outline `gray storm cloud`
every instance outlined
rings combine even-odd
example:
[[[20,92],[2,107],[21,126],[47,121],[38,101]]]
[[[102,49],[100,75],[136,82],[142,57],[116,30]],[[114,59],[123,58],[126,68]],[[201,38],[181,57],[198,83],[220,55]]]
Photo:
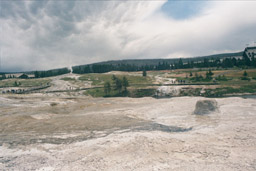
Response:
[[[167,1],[127,1],[123,2],[117,1],[1,1],[0,25],[1,71],[39,70],[44,69],[49,69],[109,60],[125,59],[160,58],[173,58],[189,56],[195,56],[226,52],[238,51],[242,50],[247,43],[251,43],[256,40],[256,12],[255,10],[256,2],[248,1],[227,1],[223,2],[217,1],[207,3],[200,14],[188,19],[180,20],[176,20],[170,16],[161,11],[161,7]]]

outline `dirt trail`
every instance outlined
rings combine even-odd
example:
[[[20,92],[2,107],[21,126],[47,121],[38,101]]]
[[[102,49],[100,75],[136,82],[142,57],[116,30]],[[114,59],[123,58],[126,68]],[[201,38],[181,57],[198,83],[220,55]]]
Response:
[[[44,91],[49,91],[64,90],[71,90],[77,88],[77,86],[70,83],[70,82],[62,80],[62,79],[67,77],[68,78],[73,78],[78,79],[79,76],[74,74],[67,74],[58,76],[54,77],[51,77],[52,81],[51,82],[51,87],[50,87]]]
[[[69,91],[85,88],[90,88],[91,86],[91,82],[89,81],[83,81],[83,82],[79,80],[80,75],[75,74],[71,73],[67,74],[66,74],[54,77],[51,77],[52,81],[51,82],[51,86],[49,88],[45,89],[42,91],[40,92],[46,92],[63,91]],[[66,81],[62,79],[65,78],[69,78],[74,79],[74,82],[70,81]]]

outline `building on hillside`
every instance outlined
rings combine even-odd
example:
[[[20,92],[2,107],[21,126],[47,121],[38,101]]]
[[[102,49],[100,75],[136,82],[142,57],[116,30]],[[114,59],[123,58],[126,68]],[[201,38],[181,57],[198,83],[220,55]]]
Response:
[[[253,55],[255,58],[256,51],[256,47],[246,47],[243,53],[243,55],[237,55],[239,56],[236,55],[227,57],[220,59],[221,63],[225,58],[234,58],[238,60],[239,58],[240,60],[243,59],[245,57],[249,57],[247,58],[252,59]]]
[[[251,58],[255,57],[256,51],[256,47],[246,47],[244,51],[244,55],[250,59],[253,59]]]
[[[244,59],[243,58],[242,54],[241,56],[233,56],[229,58],[235,58],[236,60],[240,59]]]

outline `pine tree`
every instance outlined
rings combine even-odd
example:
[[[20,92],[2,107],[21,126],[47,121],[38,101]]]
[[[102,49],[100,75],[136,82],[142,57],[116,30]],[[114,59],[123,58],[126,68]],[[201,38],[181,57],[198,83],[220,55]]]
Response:
[[[189,76],[192,77],[193,75],[191,71]]]
[[[195,80],[198,81],[199,81],[199,78],[198,73],[195,73]]]
[[[147,74],[146,70],[143,70],[143,77],[146,77],[147,75]]]
[[[2,79],[6,79],[6,75],[4,74],[2,74]]]
[[[211,72],[210,68],[208,72],[206,72],[206,78],[207,80],[211,80],[212,78],[212,74],[213,76],[212,70]]]
[[[40,76],[38,71],[34,71],[36,72],[34,74],[35,78],[39,78]]]
[[[214,74],[211,70],[210,68],[209,71],[209,75],[211,76],[215,75]]]
[[[112,79],[114,82],[117,78],[115,75],[112,75]]]
[[[106,82],[104,85],[104,91],[107,96],[111,91],[111,86],[110,82]]]
[[[179,68],[183,68],[183,62],[181,58],[179,60],[178,66]]]
[[[124,88],[125,93],[127,90],[128,85],[129,87],[129,83],[126,77],[124,76],[122,81],[122,85]]]
[[[248,73],[245,71],[244,70],[243,76],[246,77],[248,76]]]
[[[119,78],[115,77],[114,76],[115,80],[114,78],[115,91],[116,89],[119,93],[120,94],[122,90],[123,85],[121,80]]]
[[[15,87],[19,86],[19,85],[15,80],[14,85]]]

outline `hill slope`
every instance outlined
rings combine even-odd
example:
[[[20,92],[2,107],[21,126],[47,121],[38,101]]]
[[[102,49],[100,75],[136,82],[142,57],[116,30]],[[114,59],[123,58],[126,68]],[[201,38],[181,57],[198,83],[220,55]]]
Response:
[[[138,66],[149,65],[157,65],[160,61],[160,63],[165,62],[169,63],[167,64],[174,63],[178,62],[180,58],[173,58],[171,59],[135,59],[119,60],[107,61],[90,64],[74,66],[76,67],[89,65],[98,64],[103,65],[108,64],[117,65],[122,64],[126,64]],[[182,58],[183,62],[194,61],[201,61],[205,58],[210,59],[214,59],[218,58],[221,59],[229,57],[238,57],[243,55],[243,52],[239,52],[235,53],[230,53],[218,54],[206,56],[194,57]]]

